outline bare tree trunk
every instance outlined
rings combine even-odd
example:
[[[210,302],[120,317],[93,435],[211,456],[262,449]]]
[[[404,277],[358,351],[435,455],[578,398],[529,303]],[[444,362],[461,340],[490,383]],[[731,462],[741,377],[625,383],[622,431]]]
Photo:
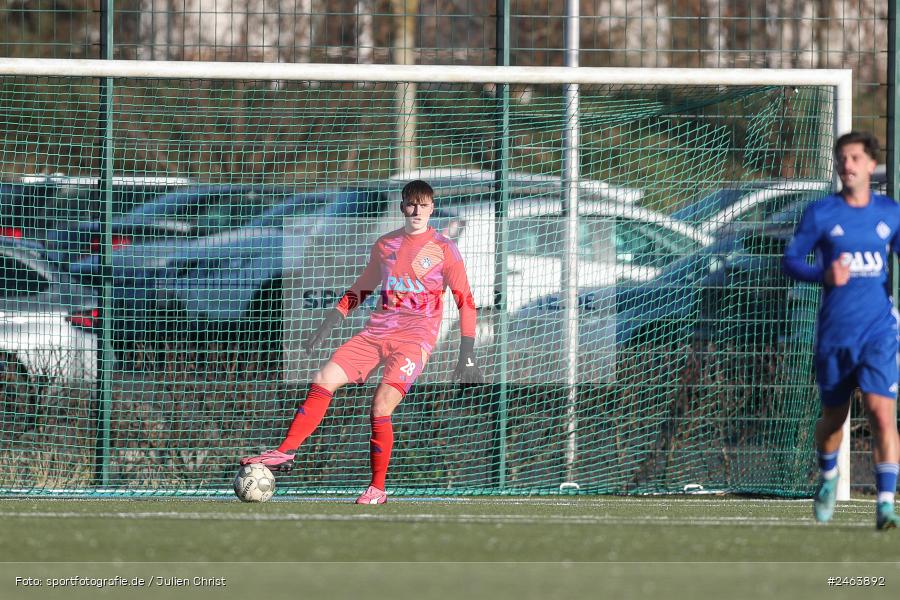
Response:
[[[803,0],[804,4],[803,9],[803,19],[800,24],[803,48],[803,55],[799,66],[807,68],[816,68],[819,60],[820,48],[816,36],[816,30],[818,26],[816,5],[818,0]]]
[[[647,65],[657,67],[668,67],[670,63],[668,59],[668,53],[664,51],[672,47],[672,39],[671,22],[669,12],[669,4],[661,2],[656,5],[656,17],[654,21],[654,28],[652,38],[654,44],[652,53],[648,58]]]
[[[602,40],[609,53],[603,64],[611,66],[667,66],[671,63],[666,52],[672,46],[672,30],[669,15],[669,4],[660,2],[653,5],[654,14],[636,12],[630,0],[601,0],[589,8],[583,15],[594,17],[581,20],[583,48],[590,48],[598,40]],[[591,61],[590,52],[585,59]],[[547,20],[548,25],[552,27],[553,23]]]
[[[139,38],[137,54],[139,59],[148,60],[175,60],[182,57],[184,37],[177,34],[184,31],[180,26],[183,22],[183,12],[180,8],[189,9],[187,5],[178,6],[175,0],[142,0],[141,5],[141,13],[139,19]],[[174,53],[175,46],[180,47],[181,52]]]
[[[727,46],[725,29],[723,25],[722,14],[722,4],[727,0],[704,0],[703,16],[705,25],[703,29],[705,33],[701,50],[704,54],[701,61],[704,67],[722,67],[725,63],[723,52]]]
[[[356,14],[357,18],[356,27],[356,39],[357,63],[362,64],[373,64],[374,53],[373,6],[371,0],[357,0],[356,5]]]
[[[781,41],[779,35],[780,29],[779,24],[780,6],[769,2],[764,2],[765,28],[765,33],[766,45],[764,51],[763,66],[767,68],[780,68],[784,65],[781,59]],[[774,49],[778,49],[777,54]]]
[[[415,105],[416,85],[412,83],[400,83],[396,86],[396,102],[398,125],[396,168],[397,172],[405,172],[416,168],[416,150],[415,146],[416,130],[416,109]],[[396,28],[393,43],[395,64],[410,65],[415,63],[415,38],[416,16],[418,9],[418,0],[392,0],[392,6],[395,17],[394,22]]]
[[[828,58],[826,50],[828,46],[829,27],[832,20],[833,13],[832,6],[832,0],[817,0],[818,8],[818,18],[815,23],[814,40],[814,49],[817,57],[816,68],[827,68],[828,64]]]

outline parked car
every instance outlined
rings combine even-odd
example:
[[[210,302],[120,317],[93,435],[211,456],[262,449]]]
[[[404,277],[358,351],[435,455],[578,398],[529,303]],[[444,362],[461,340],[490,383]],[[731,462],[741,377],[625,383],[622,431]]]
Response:
[[[56,175],[25,175],[17,181],[0,184],[0,202],[2,206],[0,213],[1,235],[37,241],[45,244],[50,236],[58,230],[70,227],[72,223],[90,220],[98,220],[104,207],[99,178]],[[148,201],[158,194],[168,192],[193,183],[191,179],[174,177],[116,176],[112,180],[114,211],[118,214]]]
[[[403,219],[398,207],[402,181],[386,181],[351,187],[334,193],[313,211],[301,211],[277,223],[263,221],[190,242],[178,241],[137,246],[112,253],[112,273],[117,289],[127,290],[113,317],[125,343],[136,328],[153,336],[171,326],[198,338],[234,339],[250,336],[266,340],[269,348],[279,345],[284,330],[295,333],[311,326],[363,269],[372,243],[380,235],[402,226]],[[614,264],[619,259],[633,264],[633,269],[618,269],[626,276],[652,277],[657,266],[708,241],[707,237],[694,233],[690,227],[632,205],[593,202],[582,206],[603,211],[609,232],[618,231],[626,248],[619,257],[612,257],[620,242],[608,241],[611,256],[606,264],[595,260],[597,277],[618,277]],[[482,236],[490,235],[489,204],[485,204],[487,187],[464,180],[436,187],[438,207],[432,218],[432,225],[457,241],[468,263],[465,247],[476,253],[492,253]],[[551,229],[541,234],[549,240],[554,238],[560,210],[558,190],[529,184],[523,198],[513,195],[511,215],[549,220]],[[549,271],[561,272],[559,257],[544,258],[523,249],[510,252],[511,262],[529,270],[523,275],[546,279]],[[482,270],[469,268],[481,307],[493,305],[493,266]],[[100,272],[98,260],[73,264],[72,275],[97,277]],[[516,283],[522,299],[542,293]],[[161,328],[155,315],[164,314],[169,325]],[[584,232],[589,238],[596,233],[588,227]],[[290,311],[286,322],[282,317],[282,309]],[[356,318],[363,319],[370,304]],[[558,278],[549,287],[558,290]]]
[[[811,340],[814,318],[811,308],[814,304],[810,288],[788,280],[781,271],[781,257],[806,201],[801,200],[770,217],[764,225],[747,225],[670,264],[654,280],[579,290],[579,343],[586,349],[621,347],[702,339],[762,344],[788,340]],[[535,300],[515,313],[510,320],[511,336],[518,348],[558,349],[562,341],[562,302],[557,293]]]
[[[55,382],[90,382],[96,380],[97,366],[97,342],[95,336],[71,323],[71,315],[96,305],[92,290],[65,281],[65,276],[55,271],[46,259],[40,245],[26,241],[0,238],[0,365],[3,369],[3,385],[19,385],[31,378],[41,378]],[[6,387],[5,401],[10,401],[10,388]]]
[[[336,200],[332,191],[319,193],[296,194],[252,218],[242,227],[238,221],[230,222],[217,233],[198,238],[169,238],[161,241],[115,249],[110,258],[114,298],[107,312],[112,318],[113,344],[119,358],[132,354],[137,346],[157,346],[176,337],[198,340],[218,340],[229,342],[250,337],[274,347],[279,344],[281,329],[273,313],[277,306],[279,324],[281,319],[281,273],[285,253],[284,224],[322,210],[327,204],[343,204],[352,200],[344,198]],[[71,264],[70,275],[85,285],[100,287],[102,270],[98,255]],[[101,314],[84,323],[94,328],[102,326]]]
[[[148,201],[135,205],[122,206],[123,212],[117,212],[110,226],[113,250],[133,245],[151,243],[161,239],[198,238],[230,228],[242,226],[273,207],[283,203],[298,192],[294,187],[275,185],[218,185],[196,184],[157,195]],[[50,231],[47,243],[50,260],[64,266],[85,258],[99,254],[101,242],[101,222],[98,216],[87,220],[73,222]]]
[[[492,171],[454,167],[452,168],[424,168],[401,172],[392,176],[390,181],[402,184],[417,179],[425,180],[436,190],[471,186],[479,188],[477,194],[482,196],[479,200],[488,201],[493,193],[493,189],[496,173]],[[613,185],[601,180],[580,179],[578,183],[579,198],[610,201],[630,204],[639,203],[644,193],[639,189]],[[509,171],[507,175],[507,183],[511,190],[515,190],[518,195],[526,194],[529,188],[542,195],[562,192],[562,178],[555,176],[516,171]],[[470,191],[467,195],[477,201],[476,194]]]
[[[202,215],[197,215],[192,222],[182,221],[181,229],[185,231],[192,230],[196,234],[187,237],[179,236],[146,237],[143,244],[130,244],[114,247],[110,257],[113,277],[118,280],[137,274],[146,269],[153,270],[166,262],[167,257],[176,256],[183,250],[191,254],[193,248],[218,247],[229,240],[242,239],[241,235],[229,236],[221,234],[244,227],[250,229],[280,229],[286,221],[299,215],[312,213],[334,200],[336,193],[329,191],[312,193],[298,193],[283,197],[280,203],[272,205],[258,204],[246,205],[237,201],[232,204],[222,204]],[[101,271],[99,254],[93,253],[70,264],[69,270],[75,276],[98,285]],[[204,238],[212,238],[208,243],[200,240]],[[165,227],[174,228],[174,224],[170,222]]]
[[[726,235],[738,227],[748,224],[762,224],[771,216],[796,203],[807,203],[829,193],[832,188],[832,182],[797,179],[786,179],[778,181],[764,181],[750,182],[717,190],[686,206],[672,213],[673,218],[693,224],[701,231],[709,235],[718,236]],[[879,193],[886,194],[886,173],[884,164],[879,164],[872,176],[872,188]]]
[[[664,215],[635,205],[600,201],[580,201],[577,238],[578,258],[575,278],[578,286],[612,286],[624,281],[647,281],[653,279],[665,265],[712,242],[712,238]],[[556,196],[519,199],[514,194],[508,208],[506,223],[506,311],[515,311],[535,299],[550,294],[558,294],[563,287],[562,275],[565,228],[561,202]],[[482,317],[489,317],[495,301],[496,245],[496,226],[492,203],[450,206],[447,210],[459,220],[461,227],[457,243],[466,265],[476,307],[482,310]],[[447,297],[441,337],[445,337],[456,322],[457,312]],[[490,318],[481,318],[477,339],[479,345],[488,344],[494,338]]]
[[[695,225],[703,233],[715,236],[722,236],[745,224],[761,223],[786,207],[798,202],[808,202],[829,192],[831,188],[831,182],[804,180],[785,180],[781,181],[766,181],[746,183],[738,186],[719,189],[672,213],[672,218]]]
[[[577,240],[579,285],[611,285],[619,281],[645,281],[654,278],[663,266],[711,242],[712,238],[662,214],[633,205],[599,201],[581,201],[579,205]],[[508,309],[515,310],[532,299],[559,290],[565,244],[565,227],[561,201],[554,197],[518,197],[514,196],[507,207],[506,233]],[[446,207],[446,211],[457,217],[461,227],[457,243],[466,265],[477,307],[491,306],[494,302],[496,227],[492,203],[482,203]]]

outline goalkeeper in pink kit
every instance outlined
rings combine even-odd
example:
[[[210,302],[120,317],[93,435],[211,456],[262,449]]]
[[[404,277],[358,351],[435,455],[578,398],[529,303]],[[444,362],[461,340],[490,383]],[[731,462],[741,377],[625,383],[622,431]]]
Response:
[[[304,349],[310,353],[327,340],[331,330],[381,286],[380,302],[363,329],[340,347],[331,358],[313,377],[306,399],[298,409],[286,436],[278,448],[240,461],[241,465],[259,463],[273,470],[291,470],[297,449],[321,422],[336,390],[348,383],[364,383],[374,369],[383,364],[383,376],[372,400],[370,452],[372,477],[367,490],[355,501],[359,504],[381,504],[386,502],[385,481],[394,439],[391,416],[422,371],[434,347],[442,318],[442,297],[448,286],[460,313],[460,349],[454,377],[463,383],[481,383],[483,379],[473,357],[476,312],[462,258],[454,243],[427,225],[435,206],[433,188],[423,180],[409,182],[403,189],[400,209],[405,219],[404,227],[380,237],[374,244],[365,270],[304,344]]]

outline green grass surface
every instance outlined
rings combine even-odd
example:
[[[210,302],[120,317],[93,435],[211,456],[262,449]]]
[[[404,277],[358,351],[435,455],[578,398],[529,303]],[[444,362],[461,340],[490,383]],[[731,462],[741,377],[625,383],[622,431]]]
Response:
[[[810,502],[714,497],[546,497],[474,499],[396,499],[380,507],[353,505],[350,498],[280,500],[254,506],[225,500],[120,500],[0,499],[4,535],[0,544],[0,597],[71,598],[76,597],[240,597],[241,587],[265,583],[271,594],[260,599],[286,597],[295,589],[303,597],[356,597],[386,584],[394,591],[383,598],[432,598],[468,595],[473,598],[596,597],[597,585],[618,597],[689,597],[718,591],[723,598],[847,596],[873,597],[900,592],[900,531],[875,532],[872,500],[840,503],[834,522],[824,527],[813,523]],[[141,588],[70,586],[48,589],[46,576],[138,577],[224,577],[228,586],[151,584]],[[828,586],[827,577],[885,577],[884,585],[871,587]],[[45,586],[15,586],[15,577],[33,575],[44,578]]]

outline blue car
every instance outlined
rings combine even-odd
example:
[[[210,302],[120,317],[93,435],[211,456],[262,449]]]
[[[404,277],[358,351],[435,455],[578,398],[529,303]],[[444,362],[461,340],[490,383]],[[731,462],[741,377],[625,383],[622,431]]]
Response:
[[[719,239],[710,245],[669,265],[659,276],[648,282],[579,291],[580,344],[585,348],[680,342],[691,339],[738,340],[757,345],[787,340],[810,340],[813,332],[815,288],[790,282],[781,272],[781,256],[806,201],[801,201],[772,216],[763,227],[747,226]],[[561,342],[561,300],[557,297],[546,297],[530,304],[513,315],[510,326],[511,336],[522,347],[547,347],[547,331],[558,333],[549,340],[551,348]],[[532,338],[539,333],[542,337],[540,345]]]
[[[671,213],[673,218],[692,224],[705,234],[717,237],[725,236],[739,228],[764,224],[774,215],[797,203],[804,204],[827,193],[831,186],[831,182],[810,180],[792,180],[778,181],[761,181],[744,183],[738,186],[719,189]]]

